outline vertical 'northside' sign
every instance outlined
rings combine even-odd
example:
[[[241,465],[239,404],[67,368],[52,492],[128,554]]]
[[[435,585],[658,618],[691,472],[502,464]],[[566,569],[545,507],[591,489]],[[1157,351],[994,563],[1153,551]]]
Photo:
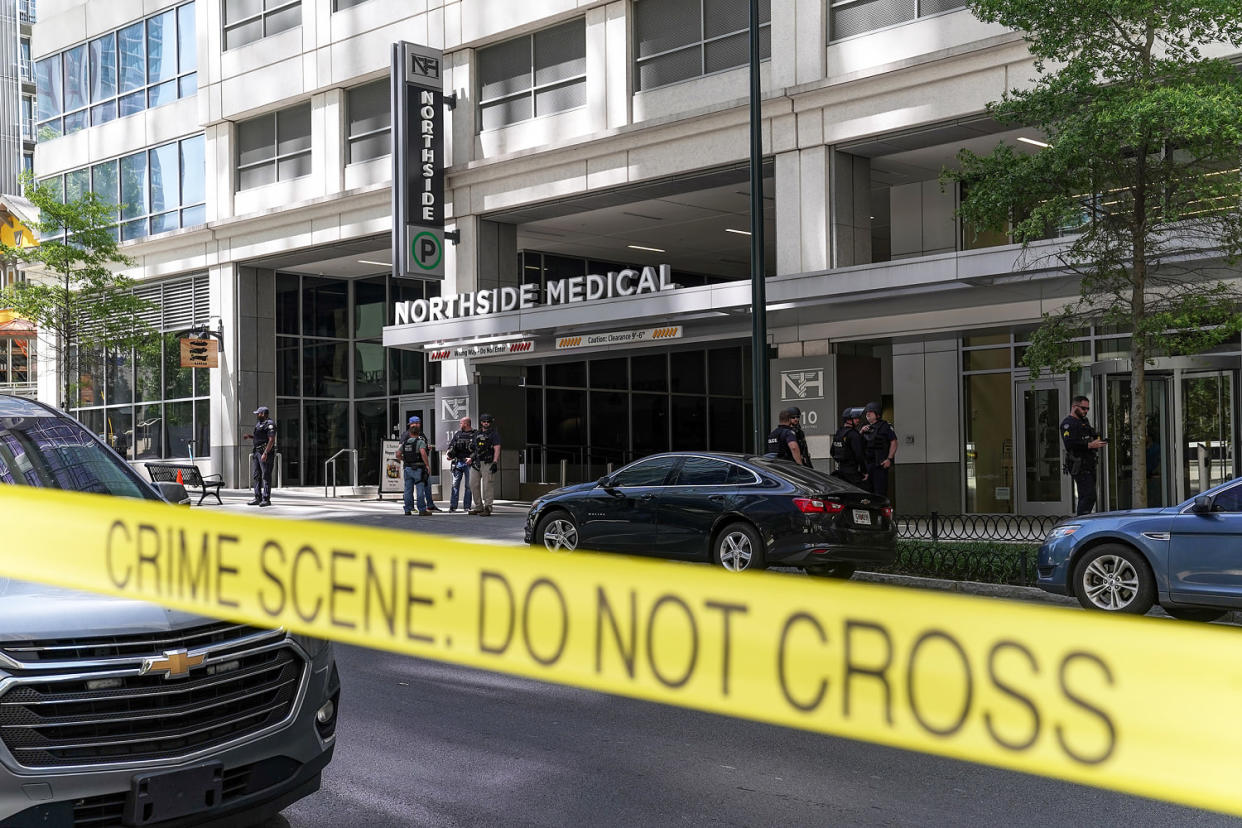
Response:
[[[393,45],[391,80],[393,144],[393,266],[395,275],[442,279],[444,275],[444,171],[443,56],[441,50],[399,41]]]

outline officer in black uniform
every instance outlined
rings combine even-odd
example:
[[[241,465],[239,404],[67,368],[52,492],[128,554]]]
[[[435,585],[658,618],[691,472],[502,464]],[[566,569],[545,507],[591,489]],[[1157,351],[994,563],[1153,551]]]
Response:
[[[1061,435],[1066,452],[1065,470],[1073,479],[1077,495],[1076,515],[1087,514],[1094,510],[1097,496],[1097,485],[1096,474],[1098,450],[1107,444],[1086,418],[1091,406],[1086,396],[1077,396],[1073,398],[1071,413],[1060,423]]]
[[[791,416],[790,426],[795,433],[797,442],[801,455],[801,464],[809,468],[813,468],[808,448],[805,434],[801,426],[801,412],[799,407],[795,406],[789,408]]]
[[[766,457],[802,464],[802,457],[795,432],[791,425],[793,417],[792,409],[784,409],[779,414],[779,423],[768,435]]]
[[[856,486],[863,487],[866,479],[864,443],[862,437],[857,430],[856,425],[862,413],[862,408],[853,407],[842,410],[842,425],[833,436],[830,456],[837,464],[834,475]]]
[[[258,418],[251,435],[244,435],[244,439],[253,441],[251,457],[251,472],[254,489],[253,499],[246,505],[271,506],[270,497],[271,482],[275,456],[276,432],[274,421],[270,419],[270,412],[268,406],[260,406],[253,412]]]
[[[884,496],[888,495],[888,473],[894,462],[898,439],[893,426],[882,418],[882,410],[879,403],[871,402],[864,407],[865,422],[859,431],[864,440],[868,477],[872,492]]]

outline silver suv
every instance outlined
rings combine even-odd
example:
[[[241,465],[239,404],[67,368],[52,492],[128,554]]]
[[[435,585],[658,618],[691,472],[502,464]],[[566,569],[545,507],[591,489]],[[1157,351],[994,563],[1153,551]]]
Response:
[[[0,823],[4,828],[114,826],[239,826],[258,823],[319,788],[321,772],[333,753],[340,682],[330,644],[316,639],[210,619],[141,602],[102,597],[0,578]],[[103,443],[73,419],[41,404],[0,394],[0,483],[78,490],[154,500],[162,496]],[[37,550],[5,550],[9,554],[37,554]]]

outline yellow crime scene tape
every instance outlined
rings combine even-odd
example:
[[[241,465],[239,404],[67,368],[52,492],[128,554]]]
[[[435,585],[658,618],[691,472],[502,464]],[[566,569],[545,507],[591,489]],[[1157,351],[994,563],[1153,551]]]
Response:
[[[854,583],[836,583],[775,573],[732,574],[706,566],[474,543],[417,533],[222,514],[130,500],[8,486],[0,492],[0,524],[5,527],[0,575],[135,599],[256,625],[280,625],[323,638],[997,766],[1241,815],[1242,637],[1234,628],[1070,612],[1054,608]]]

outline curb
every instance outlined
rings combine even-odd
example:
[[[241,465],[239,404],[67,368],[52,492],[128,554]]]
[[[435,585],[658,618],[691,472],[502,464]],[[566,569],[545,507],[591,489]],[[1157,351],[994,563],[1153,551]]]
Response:
[[[1078,602],[1072,597],[1053,594],[1038,588],[968,581],[961,581],[894,574],[860,571],[855,573],[853,580],[926,590],[937,590],[956,593],[1029,602],[1035,601],[1072,606],[1078,606]]]

